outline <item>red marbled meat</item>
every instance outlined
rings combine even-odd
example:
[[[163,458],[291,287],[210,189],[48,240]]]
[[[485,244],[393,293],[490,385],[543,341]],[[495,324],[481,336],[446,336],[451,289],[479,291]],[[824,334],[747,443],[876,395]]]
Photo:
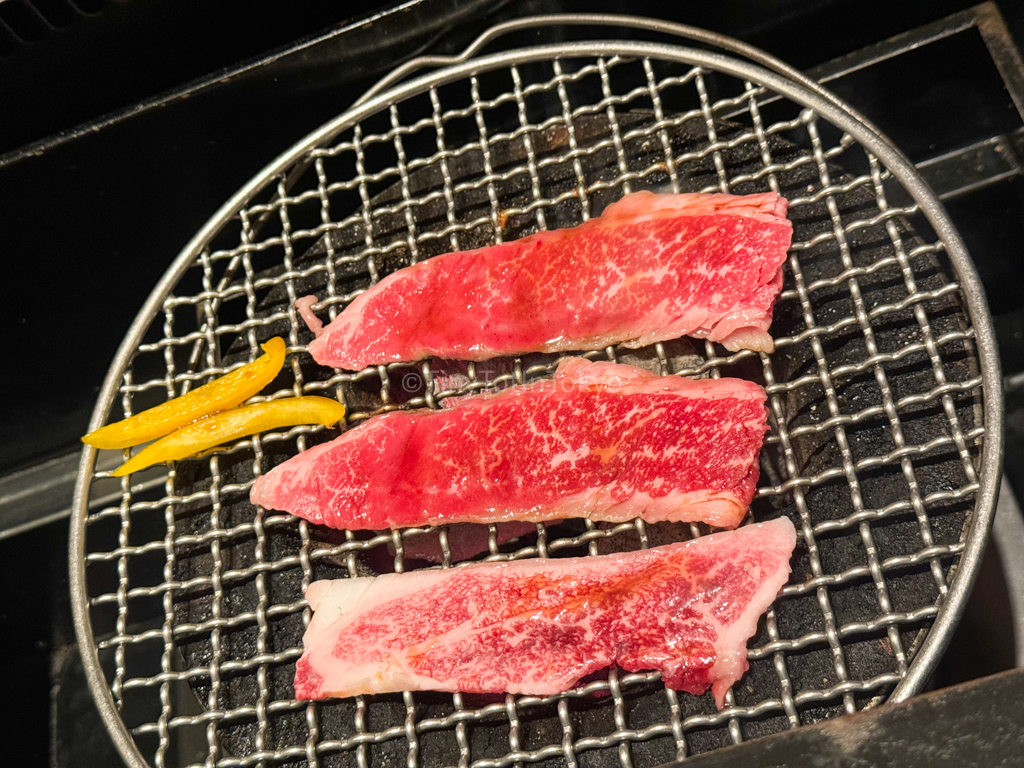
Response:
[[[710,687],[720,708],[727,689],[747,671],[746,643],[756,630],[757,622],[787,580],[796,531],[788,518],[781,519],[643,551],[581,558],[532,559],[311,583],[305,595],[315,613],[303,637],[304,651],[296,666],[295,694],[302,699],[414,690],[550,695],[567,690],[586,675],[615,664],[628,671],[657,669],[668,687],[698,694]]]
[[[516,519],[534,522],[570,517],[619,522],[639,517],[648,521],[705,522],[721,528],[737,527],[751,501],[758,475],[759,452],[767,426],[764,389],[752,382],[729,378],[698,380],[660,376],[632,366],[570,358],[560,363],[554,378],[486,395],[467,397],[445,410],[394,411],[375,417],[330,442],[307,449],[257,479],[249,495],[254,504],[290,512],[313,522],[343,529],[379,529],[465,522],[494,523]]]
[[[615,342],[638,346],[686,335],[722,343],[726,348],[771,351],[773,343],[768,333],[773,305],[782,284],[781,268],[793,235],[785,199],[773,193],[742,196],[722,194],[664,194],[637,192],[609,206],[603,215],[575,228],[538,233],[521,239],[476,250],[443,254],[395,272],[359,296],[322,331],[317,320],[309,352],[319,364],[354,370],[371,365],[436,357],[472,360],[529,352],[600,349]]]

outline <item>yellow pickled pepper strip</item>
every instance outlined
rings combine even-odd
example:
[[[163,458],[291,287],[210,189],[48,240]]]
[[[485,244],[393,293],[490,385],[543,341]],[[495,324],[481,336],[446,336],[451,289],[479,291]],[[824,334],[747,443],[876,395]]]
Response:
[[[176,398],[123,420],[103,427],[81,438],[84,443],[103,449],[115,449],[131,447],[169,434],[177,429],[214,413],[230,409],[256,394],[277,376],[285,360],[286,345],[282,338],[274,337],[261,346],[266,353],[250,363]]]
[[[316,423],[329,427],[344,417],[345,407],[333,399],[316,396],[306,396],[269,401],[241,407],[218,413],[186,426],[150,444],[112,473],[117,477],[139,471],[155,464],[185,458],[236,439],[277,428]]]

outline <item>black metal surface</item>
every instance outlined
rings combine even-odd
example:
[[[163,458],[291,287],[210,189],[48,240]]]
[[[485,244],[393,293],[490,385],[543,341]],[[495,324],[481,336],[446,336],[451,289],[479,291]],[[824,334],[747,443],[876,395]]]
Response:
[[[1024,760],[1024,669],[1015,669],[920,696],[901,704],[865,711],[834,721],[773,736],[755,743],[735,746],[679,764],[694,768],[782,768],[862,768],[894,765],[935,768],[960,768],[964,766],[1020,766]]]
[[[68,645],[61,647],[51,655],[49,711],[47,717],[51,725],[51,738],[47,745],[49,764],[61,768],[98,768],[102,766],[112,767],[121,765],[121,759],[108,734],[89,691],[77,646]],[[36,764],[42,765],[44,760],[40,758]],[[48,757],[44,752],[39,758]]]
[[[5,0],[0,6],[0,103],[19,119],[0,123],[0,155],[169,90],[244,60],[264,57],[267,52],[348,21],[397,5],[393,0],[350,0],[341,6],[328,0],[311,0],[286,5],[268,0]],[[859,12],[850,13],[851,4],[840,0],[812,3],[801,0],[776,0],[756,4],[741,0],[731,0],[687,8],[688,23],[732,33],[774,51],[803,31],[823,23],[823,14],[846,13],[844,50],[828,35],[805,35],[802,54],[790,59],[799,66],[806,66],[969,5],[965,0],[940,0],[923,7],[890,8],[878,0],[859,4]],[[575,3],[577,11],[637,12],[625,3],[614,0],[598,0],[589,4]],[[649,2],[642,12],[655,17],[674,18],[681,12],[669,1]],[[565,1],[547,5],[550,12],[574,5]]]
[[[0,717],[5,724],[4,734],[22,733],[20,760],[26,765],[45,765],[50,753],[50,740],[57,730],[49,728],[51,692],[56,681],[51,675],[52,668],[60,663],[61,655],[73,640],[66,570],[59,565],[66,556],[67,542],[66,525],[58,523],[22,534],[18,539],[0,542],[0,660],[4,690],[10,694],[0,698]],[[75,695],[80,704],[92,701],[87,689],[80,684]],[[93,705],[92,724],[102,728],[98,713]],[[104,732],[108,753],[113,746]],[[50,563],[50,567],[39,569],[39,563]],[[26,577],[30,570],[36,572],[33,578]]]
[[[307,0],[300,4],[238,0],[6,0],[0,4],[0,101],[8,118],[0,122],[0,155],[154,96],[243,61],[266,56],[269,51],[396,4],[387,0],[348,0],[343,7],[329,0]]]

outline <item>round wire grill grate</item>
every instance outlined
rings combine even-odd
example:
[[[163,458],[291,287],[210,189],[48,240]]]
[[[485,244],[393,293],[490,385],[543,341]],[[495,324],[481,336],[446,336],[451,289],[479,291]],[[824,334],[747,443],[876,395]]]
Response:
[[[286,153],[226,204],[172,265],[127,336],[101,395],[92,426],[147,408],[252,359],[260,342],[279,334],[289,342],[290,362],[262,399],[326,393],[347,404],[347,428],[393,408],[442,407],[446,398],[549,376],[556,360],[543,354],[469,365],[436,361],[342,373],[315,367],[304,348],[311,336],[296,316],[294,299],[315,292],[318,312],[331,317],[369,285],[412,261],[581,222],[627,192],[644,189],[748,193],[773,189],[788,197],[795,234],[773,328],[775,354],[736,353],[682,339],[637,350],[612,348],[586,356],[631,362],[667,374],[758,379],[769,392],[770,422],[753,519],[790,515],[802,533],[789,582],[750,642],[750,669],[718,712],[710,699],[665,690],[656,674],[610,672],[555,697],[401,694],[310,703],[292,700],[291,681],[309,611],[301,592],[314,579],[455,565],[474,550],[467,528],[419,529],[368,535],[328,531],[247,503],[253,478],[334,432],[305,427],[261,435],[208,455],[119,481],[100,469],[117,463],[86,448],[76,494],[71,559],[76,626],[94,693],[122,753],[131,764],[233,766],[301,764],[512,766],[527,764],[650,766],[846,712],[916,689],[931,669],[966,596],[992,511],[1000,441],[998,376],[985,304],[957,236],[907,163],[869,128],[818,95],[755,66],[714,54],[657,44],[590,42],[496,53],[419,78],[362,103]],[[581,555],[650,546],[702,533],[697,527],[567,521],[513,533],[490,526],[475,559]]]

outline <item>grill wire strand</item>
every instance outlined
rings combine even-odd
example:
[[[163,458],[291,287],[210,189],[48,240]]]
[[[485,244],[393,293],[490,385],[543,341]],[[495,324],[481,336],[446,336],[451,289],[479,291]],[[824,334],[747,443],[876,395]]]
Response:
[[[377,747],[403,741],[407,768],[437,765],[428,745],[447,733],[459,768],[503,768],[546,762],[577,768],[608,749],[622,768],[653,766],[643,744],[664,741],[661,762],[746,740],[751,724],[776,719],[778,731],[880,701],[906,674],[924,632],[940,611],[965,543],[936,533],[936,510],[972,508],[982,482],[976,467],[986,429],[978,417],[964,424],[964,407],[982,402],[982,376],[953,373],[948,357],[969,358],[976,336],[968,321],[936,328],[932,312],[948,315],[962,288],[954,279],[922,287],[922,264],[941,263],[943,242],[925,229],[911,237],[904,224],[918,213],[881,161],[809,109],[780,109],[775,92],[703,67],[672,68],[658,59],[609,56],[559,60],[468,77],[466,103],[447,107],[451,85],[429,87],[420,117],[410,121],[401,102],[308,153],[309,188],[288,188],[283,175],[196,259],[194,287],[166,297],[160,329],[137,347],[137,359],[162,359],[162,371],[142,377],[133,362],[119,387],[125,416],[146,398],[171,397],[255,358],[269,329],[287,326],[290,384],[254,401],[312,394],[334,396],[347,406],[347,429],[394,407],[443,407],[446,399],[533,380],[553,371],[555,361],[520,358],[494,376],[477,362],[454,388],[434,361],[308,376],[303,329],[294,307],[302,281],[320,280],[316,311],[332,319],[354,297],[393,270],[397,256],[412,263],[435,252],[464,248],[481,229],[501,243],[506,221],[530,221],[536,229],[552,228],[559,205],[574,204],[581,222],[600,213],[597,201],[639,189],[692,190],[692,168],[706,168],[700,192],[739,192],[750,186],[789,194],[791,218],[824,209],[824,217],[792,246],[780,301],[799,315],[799,329],[776,338],[776,353],[732,352],[701,342],[681,366],[668,343],[650,347],[650,364],[661,374],[717,377],[737,369],[756,371],[767,390],[770,427],[754,510],[786,509],[792,514],[804,560],[767,614],[747,657],[770,671],[775,693],[754,701],[734,687],[721,712],[661,686],[657,673],[615,671],[555,697],[448,695],[448,713],[422,717],[423,693],[400,694],[383,723],[375,697],[356,697],[350,722],[339,727],[328,704],[273,697],[273,677],[294,665],[302,648],[278,646],[276,628],[291,616],[308,626],[312,612],[301,596],[277,597],[272,579],[295,570],[304,589],[327,564],[355,577],[367,552],[393,550],[393,571],[406,571],[405,547],[417,537],[437,535],[444,567],[455,567],[447,529],[342,535],[325,544],[306,521],[260,508],[242,522],[225,513],[269,467],[267,453],[293,444],[300,451],[324,437],[320,427],[297,427],[240,441],[205,458],[207,485],[182,486],[177,468],[161,468],[162,490],[143,492],[122,479],[118,503],[91,511],[86,530],[114,530],[110,544],[100,532],[89,540],[85,559],[97,649],[110,660],[109,689],[138,746],[155,766],[378,765]],[[639,520],[607,527],[590,522],[571,535],[538,524],[536,536],[511,549],[490,525],[484,561],[602,552],[616,540],[654,547],[652,527]],[[892,660],[889,668],[864,678],[851,670],[851,647],[872,637]],[[913,551],[885,553],[875,536],[894,520],[914,522],[921,545]],[[903,572],[927,572],[934,599],[909,605],[891,586]],[[961,471],[960,481],[938,488],[919,480],[922,465],[951,455]],[[898,475],[906,490],[883,506],[873,505],[863,483],[877,473]],[[873,597],[873,614],[853,620],[840,616],[835,595],[853,587]],[[507,732],[504,754],[474,754],[473,728],[498,722]],[[873,382],[881,400],[852,411],[841,395],[848,380]],[[837,449],[836,462],[810,470],[801,440],[825,440]],[[884,451],[861,455],[857,430],[882,423],[892,444]],[[781,611],[788,600],[816,603],[818,618],[796,632]],[[655,722],[634,722],[634,695],[654,690],[664,715]],[[823,685],[807,686],[803,658],[822,649],[829,660]],[[900,382],[901,366],[918,362],[932,374],[932,386],[910,390]],[[230,659],[225,649],[230,633],[251,630],[256,637],[251,656]],[[873,302],[872,283],[882,275],[898,275],[903,298]],[[838,487],[846,490],[848,509],[835,517],[820,512],[820,492]],[[827,551],[837,539],[859,542],[860,561],[834,566]],[[938,409],[945,428],[922,438],[912,427],[920,409]],[[795,420],[793,400],[812,388],[822,394],[814,419]],[[834,275],[807,276],[807,262],[824,250],[838,258]],[[863,353],[838,365],[829,358],[837,338],[863,343]],[[907,315],[914,319],[900,347],[887,347],[878,336]],[[179,557],[198,550],[210,552],[207,572],[181,572]],[[208,616],[186,621],[177,608],[198,594],[208,598]],[[548,172],[569,169],[576,183],[547,198]],[[526,203],[503,205],[501,191],[511,178],[523,180]],[[394,382],[412,371],[423,381],[422,392],[403,399]],[[230,702],[226,690],[239,678],[252,681],[252,695],[246,703]],[[594,179],[587,164],[597,153],[608,153],[614,175]],[[865,260],[861,238],[878,231],[887,239],[876,258]],[[794,373],[780,369],[780,355],[808,352],[807,365]],[[530,741],[539,712],[554,723],[546,744]],[[443,221],[427,230],[416,213],[432,203],[443,210]],[[249,479],[233,483],[222,468],[241,459],[251,465]],[[750,149],[758,167],[734,171],[728,153]],[[134,605],[159,603],[157,623],[135,622]],[[243,541],[253,552],[252,562],[234,568],[227,553]],[[631,350],[611,347],[584,356],[630,363]],[[702,141],[678,150],[677,131],[702,126]],[[458,202],[481,193],[487,209],[469,219]],[[818,296],[840,290],[850,311],[831,311]],[[854,193],[871,200],[867,210],[845,211],[841,200]],[[178,648],[202,638],[206,656],[182,659]],[[591,710],[608,710],[604,732],[580,719]],[[155,557],[160,563],[156,579],[140,575],[134,564]],[[640,168],[629,150],[640,145],[659,159]],[[317,205],[317,222],[292,222],[293,211]],[[181,514],[200,509],[207,522],[183,530]],[[231,596],[250,585],[257,599],[240,610]],[[791,174],[812,174],[803,191],[782,188]],[[162,530],[148,537],[137,521],[161,516]],[[340,248],[335,233],[360,232],[356,247]],[[222,360],[229,341],[243,344],[249,355]],[[154,669],[131,660],[154,648],[160,660]],[[96,470],[93,493],[118,481]],[[302,736],[281,742],[295,717],[302,722]],[[424,193],[419,178],[434,171],[440,183]],[[247,730],[249,741],[224,741],[231,728]],[[512,161],[498,157],[495,146],[522,149]],[[276,549],[274,536],[295,538],[293,551]],[[384,222],[400,221],[403,232],[380,236]],[[301,253],[317,241],[324,252],[313,262]],[[358,395],[373,390],[380,405],[367,409]],[[456,139],[455,125],[475,127],[471,140]],[[479,174],[460,171],[470,156],[479,156]],[[602,122],[598,139],[582,135],[594,119]],[[270,312],[261,303],[275,290],[282,299]],[[354,285],[346,275],[365,268],[366,284]],[[592,82],[594,97],[581,103],[578,93]],[[390,184],[398,191],[385,202],[377,197]],[[434,145],[425,151],[418,140],[430,131]],[[493,96],[484,95],[497,79],[506,84]],[[504,127],[488,121],[508,109]],[[693,101],[677,109],[684,90]],[[634,119],[640,102],[648,119]]]

